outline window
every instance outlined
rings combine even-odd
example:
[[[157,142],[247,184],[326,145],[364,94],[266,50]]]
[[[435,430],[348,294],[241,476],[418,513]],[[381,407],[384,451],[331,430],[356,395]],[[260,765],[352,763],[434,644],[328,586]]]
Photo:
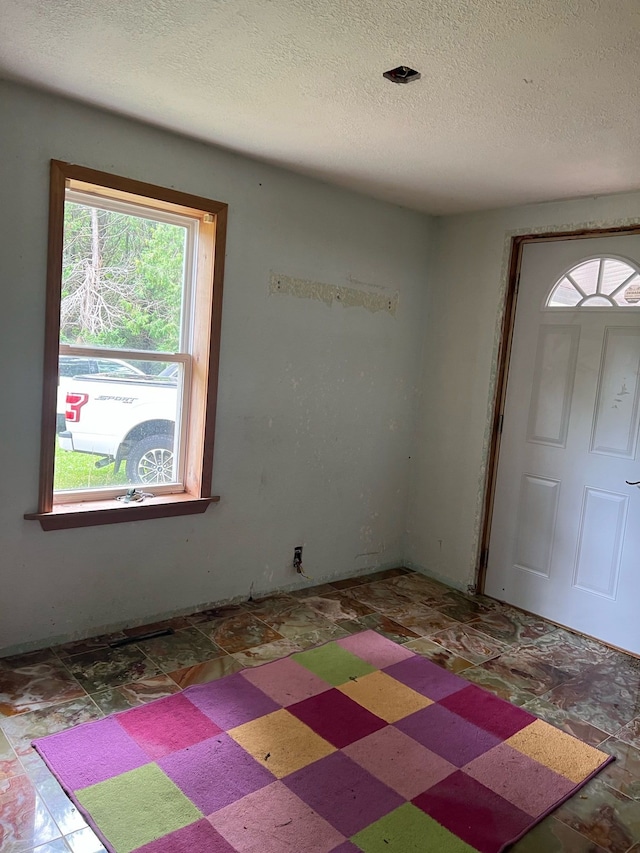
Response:
[[[51,182],[39,510],[24,517],[38,519],[45,530],[205,511],[217,498],[211,495],[211,483],[227,205],[206,199],[55,161],[51,164]]]
[[[559,308],[605,307],[609,308],[637,306],[640,301],[640,276],[636,267],[632,262],[623,259],[611,257],[599,257],[583,261],[564,274],[554,286],[546,302],[546,307]]]

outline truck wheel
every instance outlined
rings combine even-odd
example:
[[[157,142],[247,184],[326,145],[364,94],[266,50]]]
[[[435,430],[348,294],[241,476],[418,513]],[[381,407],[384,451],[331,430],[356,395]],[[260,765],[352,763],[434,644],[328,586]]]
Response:
[[[169,483],[173,481],[173,469],[174,457],[172,436],[158,434],[143,438],[132,447],[127,458],[126,467],[127,478],[131,482],[150,485],[155,484]]]

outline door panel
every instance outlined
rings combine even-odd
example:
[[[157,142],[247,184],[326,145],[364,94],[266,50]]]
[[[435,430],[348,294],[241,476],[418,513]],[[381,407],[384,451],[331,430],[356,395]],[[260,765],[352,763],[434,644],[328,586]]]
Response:
[[[587,487],[584,492],[574,582],[575,587],[613,599],[616,599],[620,567],[620,560],[625,531],[628,502],[628,496]]]
[[[529,421],[528,440],[544,444],[549,444],[565,447],[578,349],[580,328],[576,326],[556,326],[544,324],[540,326]]]
[[[640,328],[624,328],[606,327],[605,332],[601,367],[597,387],[597,399],[591,452],[631,459],[635,459],[638,428],[638,404],[640,352]]]
[[[640,264],[640,235],[532,243],[524,246],[497,475],[485,593],[640,655],[640,489],[624,482],[640,480],[637,442],[640,413],[640,277],[635,273]]]
[[[560,485],[559,481],[525,474],[522,479],[517,528],[517,535],[514,565],[518,568],[534,572],[545,577],[549,577],[551,550],[555,526]]]

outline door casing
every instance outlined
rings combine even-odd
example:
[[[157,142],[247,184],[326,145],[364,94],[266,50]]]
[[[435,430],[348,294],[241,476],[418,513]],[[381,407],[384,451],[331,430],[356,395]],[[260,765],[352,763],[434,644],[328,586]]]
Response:
[[[527,243],[535,243],[587,239],[627,234],[640,234],[640,223],[622,226],[598,229],[579,229],[571,231],[516,235],[511,238],[511,243],[507,277],[507,285],[498,354],[496,380],[491,419],[492,423],[481,522],[481,532],[476,567],[476,592],[484,593],[488,561],[489,549],[500,448],[500,443],[505,406],[508,375],[512,345],[523,248]]]

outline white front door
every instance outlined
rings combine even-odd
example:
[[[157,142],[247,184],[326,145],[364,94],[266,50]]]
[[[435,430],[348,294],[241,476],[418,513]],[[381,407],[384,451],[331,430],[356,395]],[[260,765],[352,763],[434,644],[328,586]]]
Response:
[[[485,589],[486,594],[640,655],[640,488],[625,481],[640,481],[640,460],[638,444],[640,384],[640,235],[616,236],[525,244],[523,254],[499,460]]]

